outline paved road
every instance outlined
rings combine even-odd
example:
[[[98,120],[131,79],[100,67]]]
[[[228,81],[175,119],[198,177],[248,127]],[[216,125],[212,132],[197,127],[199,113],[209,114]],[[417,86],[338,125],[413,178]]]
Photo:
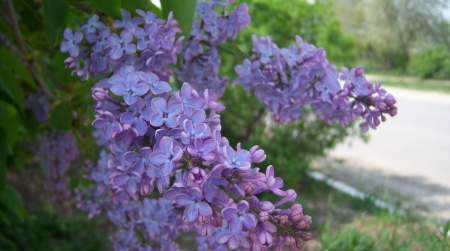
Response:
[[[398,115],[381,124],[376,131],[370,131],[370,141],[367,145],[360,140],[343,143],[328,154],[335,159],[344,159],[348,167],[363,170],[366,174],[373,172],[384,175],[384,177],[393,177],[392,183],[397,178],[404,181],[403,185],[395,184],[390,185],[399,193],[414,197],[426,204],[436,204],[432,210],[436,211],[447,208],[445,215],[450,218],[450,95],[432,92],[423,92],[387,87],[388,91],[396,97],[398,106]],[[419,195],[426,189],[425,195]]]

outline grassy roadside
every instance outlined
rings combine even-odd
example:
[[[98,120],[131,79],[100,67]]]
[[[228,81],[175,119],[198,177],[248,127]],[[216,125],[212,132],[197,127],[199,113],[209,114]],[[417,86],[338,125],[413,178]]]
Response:
[[[388,86],[399,87],[408,89],[428,91],[435,91],[445,93],[450,93],[450,81],[438,80],[428,80],[411,77],[394,76],[386,75],[375,75],[367,74],[366,76],[368,80],[374,83],[380,81],[384,86]]]
[[[448,236],[450,226],[450,222],[439,222],[419,216],[410,211],[405,215],[395,215],[374,206],[373,197],[362,200],[353,198],[334,190],[323,182],[316,182],[315,189],[306,195],[299,197],[299,202],[304,205],[305,213],[311,215],[313,219],[312,231],[313,239],[307,243],[305,250],[309,251],[316,250],[332,251],[349,250],[430,250],[442,251],[450,250],[450,236]]]
[[[386,86],[400,87],[403,88],[418,90],[429,91],[434,91],[446,93],[450,94],[450,84],[445,84],[438,82],[430,82],[425,80],[421,81],[407,81],[409,82],[403,81],[381,80],[382,84]]]

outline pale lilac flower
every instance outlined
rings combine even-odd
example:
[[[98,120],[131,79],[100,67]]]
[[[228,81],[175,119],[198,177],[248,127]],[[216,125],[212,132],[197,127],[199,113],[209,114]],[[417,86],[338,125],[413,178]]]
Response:
[[[206,203],[202,201],[203,195],[199,188],[194,187],[188,190],[187,194],[181,194],[176,196],[175,199],[176,203],[181,206],[186,206],[184,211],[184,215],[189,222],[196,221],[199,215],[208,216],[212,215],[212,210],[210,206]]]

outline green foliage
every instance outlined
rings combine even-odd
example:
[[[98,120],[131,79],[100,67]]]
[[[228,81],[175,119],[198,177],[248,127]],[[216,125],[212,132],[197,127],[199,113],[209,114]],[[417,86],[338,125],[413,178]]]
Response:
[[[122,3],[121,5],[121,0],[111,0],[107,1],[99,0],[93,0],[93,1],[98,8],[100,10],[106,14],[107,15],[114,19],[121,19],[122,17],[121,11]]]
[[[161,3],[162,11],[166,19],[170,11],[173,11],[174,18],[178,21],[179,26],[182,31],[182,35],[187,39],[189,37],[193,22],[195,10],[197,4],[197,0],[162,0]]]
[[[60,104],[54,108],[50,115],[49,122],[50,125],[54,128],[60,130],[69,130],[72,128],[72,124],[73,118],[72,112],[68,104],[66,103],[62,103]]]
[[[450,242],[446,236],[450,223],[448,222],[441,227],[437,224],[420,217],[394,215],[386,213],[380,213],[373,215],[363,214],[351,222],[336,228],[332,228],[330,223],[326,223],[320,238],[323,245],[323,250],[333,251],[334,250],[388,250],[411,251],[428,250],[445,251],[450,249]]]
[[[450,79],[450,51],[446,47],[441,45],[425,49],[413,55],[411,61],[409,65],[409,72],[413,75],[422,78],[446,79]]]
[[[44,12],[43,18],[46,35],[51,47],[55,47],[62,38],[63,30],[65,27],[65,21],[68,11],[69,6],[67,2],[63,0],[43,0],[43,4]]]
[[[98,221],[87,219],[85,215],[72,215],[69,217],[63,217],[57,211],[51,207],[47,207],[36,211],[37,212],[30,213],[28,221],[22,221],[10,214],[6,216],[10,222],[9,226],[0,219],[0,227],[2,230],[0,234],[0,249],[13,251],[18,250],[38,250],[67,251],[71,250],[75,251],[80,250],[111,250],[105,229],[100,227]]]
[[[375,239],[371,237],[366,233],[359,230],[353,227],[348,227],[336,234],[326,234],[326,233],[321,236],[321,240],[324,245],[328,251],[342,251],[340,250],[354,251],[381,250],[375,247]]]

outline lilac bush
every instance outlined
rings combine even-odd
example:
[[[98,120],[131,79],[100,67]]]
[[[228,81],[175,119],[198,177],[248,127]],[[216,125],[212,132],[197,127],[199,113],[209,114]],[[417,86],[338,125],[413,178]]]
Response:
[[[96,115],[92,125],[107,150],[103,150],[96,165],[88,160],[85,178],[92,181],[92,185],[76,191],[78,206],[92,217],[104,211],[112,223],[121,228],[118,238],[112,238],[115,250],[179,250],[179,246],[172,241],[182,232],[197,232],[201,237],[197,238],[199,250],[219,250],[234,249],[253,250],[282,249],[300,250],[311,236],[308,230],[311,224],[311,217],[304,214],[302,206],[296,203],[297,193],[291,189],[285,189],[283,180],[275,175],[275,167],[269,166],[264,174],[257,165],[266,159],[265,151],[254,146],[247,150],[238,145],[233,147],[221,132],[221,118],[218,113],[226,108],[217,101],[230,79],[218,76],[220,61],[218,49],[229,38],[236,38],[238,32],[250,22],[247,4],[241,4],[228,13],[226,8],[229,1],[208,1],[199,3],[196,11],[197,15],[189,38],[176,37],[181,31],[171,13],[165,21],[148,11],[137,10],[139,17],[132,17],[129,12],[122,10],[123,20],[115,20],[111,29],[99,21],[99,17],[95,15],[75,33],[68,27],[64,33],[65,40],[61,45],[61,50],[71,55],[65,60],[66,66],[74,69],[72,73],[83,79],[102,76],[92,89]],[[359,116],[365,119],[361,126],[365,132],[369,127],[374,129],[387,114],[396,115],[395,99],[383,90],[380,83],[374,85],[366,81],[361,66],[351,70],[343,68],[340,75],[327,60],[323,49],[317,49],[297,36],[297,46],[280,49],[267,37],[252,37],[253,52],[236,71],[240,76],[234,82],[242,84],[245,90],[254,92],[279,123],[300,117],[300,106],[309,105],[315,108],[318,117],[329,123],[337,121],[344,127]],[[259,199],[262,193],[271,193],[279,198],[275,203]],[[183,85],[176,91],[169,83],[175,73]],[[339,82],[339,78],[346,82],[342,87]]]

